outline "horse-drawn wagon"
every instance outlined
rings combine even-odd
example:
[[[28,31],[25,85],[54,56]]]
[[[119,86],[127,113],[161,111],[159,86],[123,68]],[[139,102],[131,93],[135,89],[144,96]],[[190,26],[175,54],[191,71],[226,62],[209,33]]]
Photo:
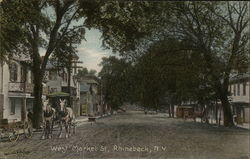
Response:
[[[176,116],[179,118],[185,118],[183,119],[192,118],[193,117],[194,109],[193,107],[189,106],[179,106],[177,107]]]
[[[65,127],[66,135],[67,139],[71,132],[71,125],[73,128],[73,133],[75,133],[75,126],[76,126],[74,113],[73,110],[70,105],[66,104],[70,103],[65,100],[70,98],[70,97],[68,93],[60,92],[55,92],[48,95],[46,100],[43,101],[43,107],[44,127],[44,131],[42,137],[42,139],[49,138],[51,138],[54,124],[58,124],[58,125],[60,129],[59,138],[63,137],[62,136],[62,128],[63,124]]]
[[[196,121],[196,118],[200,118],[201,119],[201,123],[202,122],[206,121],[206,112],[205,108],[203,111],[195,111],[195,109],[191,106],[178,106],[176,112],[177,119],[178,118],[182,118],[186,120],[187,119],[194,119],[192,120]]]
[[[0,139],[2,140],[8,137],[9,141],[17,141],[19,138],[19,136],[22,132],[25,136],[26,137],[31,137],[32,135],[33,130],[32,129],[32,124],[30,120],[26,121],[15,121],[18,119],[7,120],[9,119],[0,119]]]

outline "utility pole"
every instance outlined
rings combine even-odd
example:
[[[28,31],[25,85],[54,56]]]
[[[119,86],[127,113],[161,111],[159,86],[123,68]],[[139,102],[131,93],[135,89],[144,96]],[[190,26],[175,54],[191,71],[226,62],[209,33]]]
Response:
[[[69,94],[69,102],[68,100],[69,104],[68,104],[71,108],[72,106],[72,98],[71,83],[71,76],[73,69],[78,68],[83,68],[80,66],[76,66],[76,63],[82,63],[82,61],[79,61],[75,60],[74,55],[75,54],[69,54],[68,63],[66,68],[68,73],[68,84],[67,82],[68,86],[67,91]],[[76,73],[75,71],[74,73]]]
[[[68,67],[67,65],[68,79],[68,89],[67,87],[69,95],[69,98],[68,103],[69,101],[68,105],[71,107],[72,107],[71,104],[72,103],[71,100],[71,77],[72,63],[72,54],[69,55]]]

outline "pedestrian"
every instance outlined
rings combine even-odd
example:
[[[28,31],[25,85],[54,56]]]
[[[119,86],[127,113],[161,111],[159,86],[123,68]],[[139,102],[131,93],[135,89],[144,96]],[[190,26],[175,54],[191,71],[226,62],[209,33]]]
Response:
[[[30,108],[28,110],[27,118],[28,116],[28,121],[32,121],[33,119],[33,114]]]

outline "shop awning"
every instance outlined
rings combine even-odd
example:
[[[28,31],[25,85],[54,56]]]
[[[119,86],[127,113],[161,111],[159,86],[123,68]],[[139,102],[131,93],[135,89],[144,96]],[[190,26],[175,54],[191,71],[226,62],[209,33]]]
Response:
[[[69,93],[61,92],[54,92],[49,94],[48,93],[48,97],[68,97],[69,95]]]

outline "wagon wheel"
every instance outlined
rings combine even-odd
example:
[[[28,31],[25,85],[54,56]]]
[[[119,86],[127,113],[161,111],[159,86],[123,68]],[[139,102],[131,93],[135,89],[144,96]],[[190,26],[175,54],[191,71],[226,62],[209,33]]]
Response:
[[[14,142],[18,140],[19,138],[19,129],[16,127],[12,127],[11,129],[10,127],[8,134],[9,134],[8,137],[11,142]]]
[[[24,124],[23,128],[25,137],[28,138],[32,137],[33,129],[32,123],[29,121],[28,122],[24,122]]]

